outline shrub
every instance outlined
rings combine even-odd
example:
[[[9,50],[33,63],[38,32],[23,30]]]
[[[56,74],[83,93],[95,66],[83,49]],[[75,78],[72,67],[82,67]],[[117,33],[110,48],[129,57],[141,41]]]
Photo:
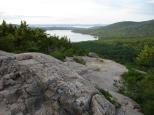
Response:
[[[154,47],[150,47],[147,45],[145,45],[143,49],[140,53],[137,58],[137,62],[141,65],[148,66],[153,66],[154,68]]]
[[[85,65],[86,63],[82,58],[78,57],[73,57],[73,60],[78,63]]]
[[[65,54],[61,51],[56,50],[56,51],[51,52],[50,55],[60,60],[64,61],[65,57]]]

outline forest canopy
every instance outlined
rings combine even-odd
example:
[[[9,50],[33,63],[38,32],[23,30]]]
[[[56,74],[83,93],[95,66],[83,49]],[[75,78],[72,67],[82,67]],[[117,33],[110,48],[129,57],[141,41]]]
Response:
[[[66,37],[51,36],[47,35],[44,30],[43,30],[39,28],[30,28],[25,21],[21,21],[21,25],[17,25],[7,24],[4,20],[0,26],[0,49],[6,51],[18,53],[27,52],[40,52],[52,55],[57,58],[61,59],[62,60],[67,56],[80,55],[84,55],[86,52],[78,48],[72,46],[69,39]]]

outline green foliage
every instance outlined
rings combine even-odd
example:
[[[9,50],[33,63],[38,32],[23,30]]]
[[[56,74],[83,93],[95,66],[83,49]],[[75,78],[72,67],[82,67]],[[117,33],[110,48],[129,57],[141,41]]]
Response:
[[[58,59],[62,60],[63,62],[65,58],[68,57],[72,57],[77,55],[80,56],[87,55],[88,53],[89,52],[80,49],[76,47],[71,47],[69,48],[64,48],[66,49],[62,48],[64,49],[60,49],[53,51],[52,50],[49,54],[57,58]]]
[[[154,89],[153,91],[154,87],[154,69],[151,69],[147,74],[143,74],[139,73],[136,71],[131,70],[127,73],[124,74],[122,78],[123,78],[124,85],[125,89],[124,87],[121,91],[126,95],[129,96],[135,100],[140,104],[143,109],[143,111],[145,114],[146,115],[153,115],[154,109],[153,110],[154,102]]]
[[[154,108],[154,98],[153,100],[149,99],[148,100],[144,102],[143,106],[143,110],[145,113],[145,115],[153,115],[154,111],[153,106]]]
[[[132,62],[136,56],[136,51],[137,53],[136,49],[132,48],[133,47],[126,46],[123,44],[116,43],[114,44],[103,43],[93,42],[83,42],[85,43],[80,43],[76,44],[77,46],[82,48],[85,49],[86,49],[92,52],[95,52],[100,56],[104,58],[112,59],[119,62],[123,63],[128,62]]]
[[[153,66],[154,68],[154,46],[150,47],[147,45],[145,45],[144,48],[139,54],[137,58],[137,62],[142,65],[147,66]]]
[[[150,71],[149,72],[145,77],[146,78],[141,81],[141,84],[142,88],[141,86],[142,91],[143,103],[142,101],[143,105],[142,104],[143,108],[143,109],[146,115],[153,115],[154,111],[153,106],[154,108],[154,69],[153,69]]]
[[[73,57],[73,60],[78,63],[85,65],[86,63],[82,58],[78,57]]]
[[[65,57],[65,55],[62,51],[56,50],[52,52],[49,54],[56,58],[61,60],[64,61]]]
[[[145,45],[147,45],[151,47],[154,46],[154,37],[147,37],[143,38],[113,38],[100,40],[94,41],[82,42],[78,43],[74,43],[74,45],[83,49],[86,49],[91,52],[95,52],[100,56],[104,58],[106,58],[114,60],[118,62],[126,64],[129,63],[136,63],[136,58],[138,54],[139,56],[140,51],[142,50]]]
[[[141,37],[154,36],[154,20],[149,20],[151,21],[137,22],[132,22],[128,21],[126,22],[122,22],[116,23],[102,27],[95,27],[88,29],[78,29],[73,31],[76,32],[77,32],[85,34],[90,34],[95,36],[99,36],[99,38],[110,38],[115,37],[113,38],[127,37],[125,36],[130,37]]]
[[[123,94],[127,95],[132,98],[139,102],[143,99],[139,98],[139,94],[140,95],[142,90],[141,90],[140,86],[141,88],[140,83],[140,82],[144,77],[144,75],[135,71],[136,70],[130,69],[128,73],[123,74],[122,79],[123,77],[123,82],[124,84],[123,89],[120,89],[122,93],[125,93]]]
[[[14,39],[15,39],[13,35],[11,34],[9,34],[4,37],[6,38],[0,38],[0,49],[5,49],[3,50],[10,51],[15,50],[15,48]]]
[[[74,47],[67,38],[68,37],[63,37],[59,38],[58,36],[47,36],[43,29],[36,28],[29,28],[25,21],[21,21],[21,23],[19,26],[8,24],[4,21],[3,22],[0,26],[0,50],[19,53],[24,52],[40,52],[44,53],[49,54],[58,58],[58,59],[65,60],[63,59],[67,56],[80,55],[85,55],[86,51],[83,50],[79,48]]]

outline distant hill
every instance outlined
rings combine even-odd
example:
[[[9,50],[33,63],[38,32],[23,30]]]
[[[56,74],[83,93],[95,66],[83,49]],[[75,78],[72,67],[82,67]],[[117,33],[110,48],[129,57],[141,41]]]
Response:
[[[123,37],[141,37],[154,36],[154,20],[148,20],[150,21],[136,22],[128,21],[115,23],[107,26],[101,27],[95,27],[87,29],[77,29],[73,31],[75,32],[86,34],[89,34],[100,37],[101,38]]]
[[[29,27],[36,28],[40,28],[44,30],[66,30],[81,29],[95,27],[101,27],[105,25],[99,24],[47,24],[43,25],[39,24],[33,24],[28,26],[31,26]]]
[[[44,30],[71,30],[75,29],[75,27],[38,27]]]

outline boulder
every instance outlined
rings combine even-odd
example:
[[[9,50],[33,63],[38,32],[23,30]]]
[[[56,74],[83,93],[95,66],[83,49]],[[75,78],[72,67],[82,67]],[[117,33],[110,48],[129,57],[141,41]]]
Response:
[[[89,52],[88,56],[90,57],[97,58],[98,58],[98,55],[97,54],[93,52]]]

